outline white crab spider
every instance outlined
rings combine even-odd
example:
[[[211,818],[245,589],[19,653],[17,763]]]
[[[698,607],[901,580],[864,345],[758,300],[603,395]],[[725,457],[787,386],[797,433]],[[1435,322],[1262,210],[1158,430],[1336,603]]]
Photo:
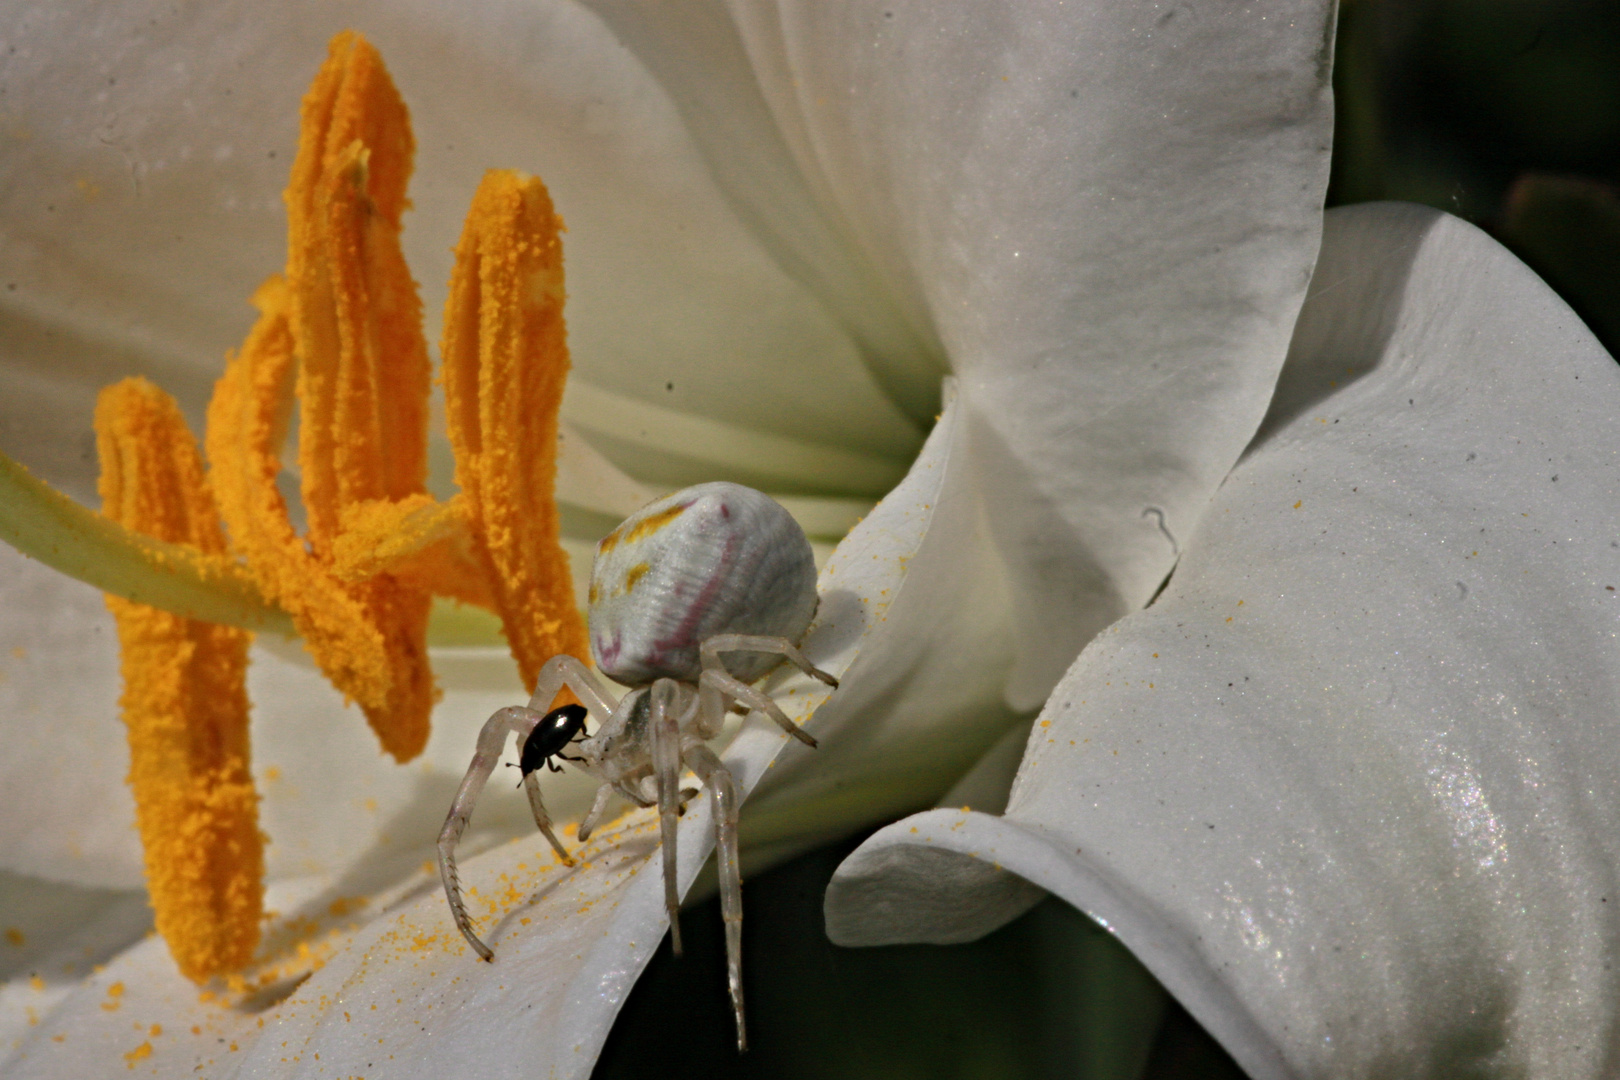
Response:
[[[523,782],[536,823],[565,863],[573,861],[551,828],[538,785],[538,770],[560,756],[603,781],[577,835],[587,841],[616,791],[638,805],[659,809],[665,898],[675,955],[681,952],[676,875],[676,820],[692,790],[679,788],[681,767],[690,767],[711,793],[716,827],[721,906],[726,932],[728,979],[741,1051],[746,1048],[741,979],[741,889],[737,834],[737,798],[731,774],[704,742],[719,734],[727,711],[736,704],[764,712],[788,734],[813,747],[817,744],[753,683],[785,660],[833,688],[837,679],[811,665],[798,648],[817,607],[814,559],[805,534],[784,508],[760,492],[732,483],[708,483],[683,490],[644,506],[598,544],[592,571],[588,615],[592,653],[602,673],[633,690],[618,702],[582,662],[563,654],[543,665],[530,704],[499,709],[482,727],[473,757],[438,840],[440,875],[458,928],[484,961],[494,954],[475,934],[461,896],[453,853],[480,793],[502,754],[509,734],[519,737]],[[577,758],[562,753],[582,734],[587,711],[599,724],[596,734],[577,743]],[[584,703],[544,712],[565,686]]]

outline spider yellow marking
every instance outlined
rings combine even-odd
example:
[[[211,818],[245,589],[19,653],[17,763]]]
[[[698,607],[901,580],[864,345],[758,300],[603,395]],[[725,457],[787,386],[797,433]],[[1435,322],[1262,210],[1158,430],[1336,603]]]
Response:
[[[649,516],[636,523],[624,538],[624,542],[633,544],[655,533],[676,519],[684,512],[688,505],[677,504]]]
[[[650,569],[649,563],[641,562],[630,568],[625,577],[624,593],[629,594],[639,581]]]
[[[147,885],[159,929],[182,973],[197,982],[247,964],[257,946],[262,902],[263,845],[257,823],[257,797],[249,770],[248,707],[245,684],[249,633],[192,620],[111,596],[107,598],[119,633],[124,691],[121,702],[132,757],[129,774],[144,851]],[[191,545],[208,554],[224,554],[225,544],[196,445],[173,398],[144,380],[130,378],[101,391],[95,415],[103,512],[129,528],[166,541]]]

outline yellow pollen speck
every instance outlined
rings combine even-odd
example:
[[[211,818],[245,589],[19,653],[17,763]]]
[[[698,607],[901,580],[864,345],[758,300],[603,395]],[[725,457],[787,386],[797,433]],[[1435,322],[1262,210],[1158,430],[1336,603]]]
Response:
[[[151,1057],[153,1050],[150,1042],[144,1042],[123,1056],[129,1069],[134,1069],[136,1063]]]
[[[1293,509],[1297,509],[1301,508],[1302,504],[1302,499],[1293,504]]]
[[[8,927],[5,931],[5,937],[8,943],[13,946],[20,947],[25,944],[26,939],[24,933],[19,929],[15,927]]]

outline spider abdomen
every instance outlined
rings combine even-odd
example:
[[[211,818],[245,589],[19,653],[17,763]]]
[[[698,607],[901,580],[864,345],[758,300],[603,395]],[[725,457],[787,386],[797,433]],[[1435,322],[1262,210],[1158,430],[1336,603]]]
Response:
[[[695,683],[701,671],[699,646],[716,634],[750,634],[800,641],[816,610],[816,574],[812,552],[802,530],[784,508],[764,494],[737,484],[717,482],[694,486],[659,499],[634,514],[598,544],[591,580],[588,618],[593,654],[602,673],[627,686],[645,685],[662,676]],[[751,683],[781,661],[777,656],[740,654],[729,662],[734,675]]]

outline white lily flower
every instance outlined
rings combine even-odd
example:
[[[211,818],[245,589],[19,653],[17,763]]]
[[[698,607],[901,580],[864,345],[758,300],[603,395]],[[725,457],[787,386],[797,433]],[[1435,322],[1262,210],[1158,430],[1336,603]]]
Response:
[[[939,809],[881,829],[841,866],[827,893],[828,933],[845,944],[970,940],[1000,925],[1050,890],[1108,926],[1256,1079],[1313,1076],[1610,1076],[1617,1002],[1620,731],[1613,702],[1620,679],[1620,453],[1612,434],[1620,406],[1620,370],[1570,309],[1517,260],[1473,227],[1424,207],[1373,204],[1330,212],[1315,280],[1266,424],[1213,502],[1161,599],[1089,644],[1054,693],[1034,730],[1004,818]]]
[[[824,611],[806,653],[845,681],[810,721],[822,748],[803,752],[750,721],[728,750],[756,852],[780,854],[929,803],[1046,695],[1090,636],[1149,600],[1266,411],[1316,253],[1328,156],[1331,5],[1317,0],[1219,11],[1148,4],[589,5],[484,2],[451,16],[429,3],[229,5],[177,12],[82,2],[14,12],[0,232],[8,272],[0,412],[9,449],[50,479],[86,496],[89,401],[103,382],[145,372],[198,415],[222,356],[248,325],[243,298],[281,255],[280,203],[298,93],[332,31],[355,24],[381,47],[412,109],[420,150],[405,243],[430,312],[440,309],[449,247],[479,172],[493,164],[542,174],[568,221],[569,321],[577,376],[563,414],[636,482],[586,454],[574,463],[617,488],[574,487],[572,533],[584,542],[637,490],[723,476],[795,496],[821,536],[904,476],[823,570]],[[94,592],[7,555],[0,620],[6,809],[0,844],[8,911],[33,912],[13,947],[9,1076],[95,1075],[126,1061],[143,1075],[450,1075],[587,1074],[626,993],[665,929],[655,875],[639,873],[656,844],[638,817],[600,837],[568,874],[527,837],[464,862],[466,880],[484,890],[497,965],[479,965],[455,937],[442,897],[418,871],[482,718],[521,695],[505,655],[441,649],[434,661],[447,692],[422,767],[384,767],[358,716],[288,650],[257,649],[250,684],[274,910],[266,946],[287,975],[228,1008],[199,998],[154,938],[113,955],[142,924],[109,623]],[[682,821],[681,875],[689,884],[710,850],[706,807]],[[908,470],[952,372],[960,388]],[[523,812],[515,798],[486,811],[497,837]],[[791,680],[777,690],[806,714],[818,700]]]

